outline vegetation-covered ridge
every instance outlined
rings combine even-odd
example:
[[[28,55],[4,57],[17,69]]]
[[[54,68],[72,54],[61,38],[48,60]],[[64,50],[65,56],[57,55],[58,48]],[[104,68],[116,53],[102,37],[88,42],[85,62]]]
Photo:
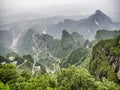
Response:
[[[97,40],[106,39],[110,39],[116,37],[120,34],[120,30],[109,31],[104,29],[100,30],[99,29],[96,33],[95,39]]]
[[[65,30],[64,29],[63,34],[61,41],[60,40],[61,45],[58,51],[61,52],[65,51],[66,54],[66,50],[70,49],[71,47],[68,46],[72,46],[72,49],[73,48],[66,56],[59,59],[58,58],[54,60],[54,59],[51,54],[47,50],[45,55],[48,55],[46,57],[50,57],[51,58],[47,60],[46,58],[40,60],[40,57],[43,57],[43,54],[36,58],[33,57],[37,55],[38,54],[32,55],[27,55],[19,56],[18,54],[14,53],[10,53],[6,55],[6,57],[0,55],[0,90],[119,90],[120,88],[119,84],[120,80],[120,35],[112,39],[100,40],[93,48],[93,44],[97,42],[93,41],[91,42],[87,40],[85,42],[80,35],[74,32],[75,33],[70,34]],[[36,48],[37,51],[40,51],[42,47],[40,48]],[[58,53],[57,52],[60,56],[63,54]],[[46,65],[44,67],[43,61]],[[78,40],[83,40],[81,41]],[[36,60],[37,62],[34,61]]]
[[[60,66],[63,68],[63,67],[66,68],[70,66],[70,65],[81,66],[84,62],[84,66],[85,68],[85,64],[84,61],[88,61],[87,58],[88,60],[91,56],[90,57],[91,51],[91,49],[87,48],[79,47],[81,48],[77,48],[77,49],[72,51],[69,55],[61,60]]]
[[[120,35],[117,36],[117,37],[113,39],[101,40],[93,47],[93,53],[92,58],[90,62],[90,71],[96,78],[100,78],[101,79],[103,77],[107,78],[107,79],[118,83],[120,80]]]
[[[37,73],[36,75],[32,76],[28,73],[25,71],[24,71],[20,73],[17,71],[16,67],[10,64],[6,64],[4,65],[0,64],[0,90],[118,90],[120,87],[119,85],[114,83],[115,82],[108,81],[107,79],[103,78],[102,81],[95,80],[91,74],[85,69],[72,66],[68,68],[64,69],[62,69],[54,74],[48,74],[50,73],[43,74]]]

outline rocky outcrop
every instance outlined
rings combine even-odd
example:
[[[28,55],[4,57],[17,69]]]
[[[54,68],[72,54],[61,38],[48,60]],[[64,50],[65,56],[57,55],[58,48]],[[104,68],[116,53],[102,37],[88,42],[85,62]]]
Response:
[[[113,66],[114,68],[115,73],[117,73],[117,76],[120,81],[120,57],[118,57],[114,55],[113,55],[108,51],[110,50],[105,50],[105,48],[101,47],[100,50],[108,59],[109,64]],[[94,59],[100,55],[98,53],[94,53],[93,55],[93,59]]]
[[[120,43],[119,45],[120,38],[120,34],[118,37],[113,39],[103,40],[99,41],[93,48],[93,52],[92,57],[90,64],[90,70],[92,74],[99,77],[100,78],[105,77],[110,79],[108,80],[113,80],[111,79],[115,78],[113,79],[118,78],[116,79],[120,81],[120,48],[119,50]],[[95,71],[92,71],[93,70]]]
[[[119,71],[117,73],[118,78],[120,81],[120,68],[119,66]]]

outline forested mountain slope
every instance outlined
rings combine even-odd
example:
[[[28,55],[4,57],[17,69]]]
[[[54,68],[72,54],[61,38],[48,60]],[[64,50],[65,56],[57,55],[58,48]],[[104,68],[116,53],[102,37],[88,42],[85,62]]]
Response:
[[[120,35],[116,37],[117,38],[102,40],[100,41],[93,47],[92,58],[90,62],[90,67],[89,69],[92,75],[93,74],[96,78],[100,78],[101,79],[103,77],[107,78],[109,80],[113,80],[115,82],[119,82],[120,78]]]

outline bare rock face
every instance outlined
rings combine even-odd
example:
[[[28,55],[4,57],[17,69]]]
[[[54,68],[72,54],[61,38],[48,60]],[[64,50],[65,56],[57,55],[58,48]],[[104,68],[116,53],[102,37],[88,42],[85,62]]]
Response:
[[[118,80],[120,80],[120,68],[119,66],[119,71],[117,73]]]
[[[114,70],[117,75],[118,80],[120,80],[120,58],[112,54],[110,54],[110,51],[105,49],[104,47],[100,46],[99,45],[99,49],[106,57],[107,55],[109,64],[113,66],[115,70]],[[94,52],[93,55],[93,60],[99,56],[98,52]],[[102,75],[102,71],[99,75],[100,78],[105,76],[104,75],[103,73]],[[96,64],[96,69],[97,67],[97,62]],[[119,39],[119,43],[120,45],[120,41]]]
[[[116,38],[103,40],[99,41],[93,48],[92,57],[90,64],[90,69],[89,67],[91,74],[92,74],[97,78],[102,79],[102,77],[104,77],[110,80],[112,80],[117,83],[120,82],[120,36],[119,34]]]

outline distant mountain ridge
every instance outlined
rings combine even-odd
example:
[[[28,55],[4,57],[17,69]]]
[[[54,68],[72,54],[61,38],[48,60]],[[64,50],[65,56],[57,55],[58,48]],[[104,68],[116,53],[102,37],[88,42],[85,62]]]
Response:
[[[42,49],[45,48],[47,48],[50,52],[51,53],[57,57],[62,56],[66,56],[68,52],[69,52],[73,49],[77,47],[79,47],[79,45],[81,45],[84,41],[84,40],[83,36],[77,33],[78,32],[69,33],[68,31],[64,30],[63,29],[61,39],[55,39],[51,36],[48,34],[41,34],[37,33],[30,29],[30,30],[27,31],[25,35],[22,36],[19,40],[17,45],[18,53],[23,55],[24,54],[31,54],[31,55],[33,54],[33,50],[32,49],[35,45],[34,40],[35,39],[37,42],[35,43],[39,45],[37,46]],[[34,36],[36,37],[33,40],[33,36]],[[67,52],[67,53],[64,52],[68,51]]]
[[[120,30],[109,31],[105,30],[98,30],[96,33],[95,39],[97,40],[106,39],[114,38],[119,35],[120,35]]]
[[[96,31],[101,29],[116,30],[120,29],[120,23],[118,22],[113,22],[110,17],[105,14],[101,11],[100,10],[96,10],[95,13],[88,17],[89,18],[78,20],[78,21],[67,19],[64,20],[64,22],[60,22],[56,24],[52,25],[51,25],[47,28],[47,32],[51,35],[58,38],[60,37],[60,32],[61,34],[62,30],[66,29],[67,30],[70,32],[73,32],[74,31],[79,33],[84,36],[84,37],[88,39],[92,39],[93,41]]]

